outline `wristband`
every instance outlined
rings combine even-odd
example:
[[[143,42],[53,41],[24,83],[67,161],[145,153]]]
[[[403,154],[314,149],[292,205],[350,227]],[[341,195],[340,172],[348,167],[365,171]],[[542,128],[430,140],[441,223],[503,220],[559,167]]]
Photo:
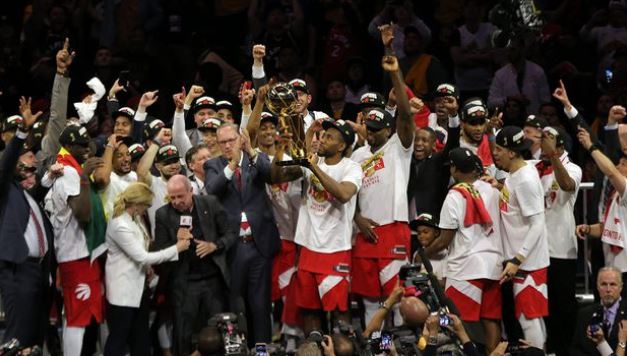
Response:
[[[522,260],[521,262],[515,255],[509,262],[514,264],[518,266],[520,266],[522,264]]]
[[[382,302],[380,305],[381,308],[384,309],[389,312],[390,310],[390,308],[384,303],[386,302]]]
[[[600,150],[600,148],[597,144],[593,144],[593,146],[592,144],[588,150],[588,151],[591,155],[595,150]]]
[[[153,137],[153,142],[159,146],[160,147],[162,145],[160,140],[156,137],[154,139]]]

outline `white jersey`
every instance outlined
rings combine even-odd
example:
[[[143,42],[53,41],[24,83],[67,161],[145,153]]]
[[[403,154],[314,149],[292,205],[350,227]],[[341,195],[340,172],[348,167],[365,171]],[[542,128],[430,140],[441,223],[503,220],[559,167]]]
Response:
[[[107,218],[107,222],[111,217],[113,213],[114,206],[116,197],[127,188],[129,184],[137,181],[137,176],[135,172],[131,171],[128,174],[121,176],[112,171],[110,175],[110,180],[108,185],[101,193],[101,199],[103,204],[106,220]]]
[[[301,201],[303,180],[299,179],[291,182],[272,184],[266,184],[266,191],[270,200],[280,236],[283,240],[295,241],[294,239]],[[291,156],[284,155],[282,160],[291,160]],[[270,161],[274,160],[274,156],[269,156]]]
[[[75,168],[65,166],[63,170],[63,175],[55,179],[53,184],[44,199],[45,205],[45,209],[49,214],[51,224],[54,230],[54,244],[57,262],[61,263],[89,257],[89,251],[87,247],[84,231],[74,214],[68,203],[70,197],[78,196],[80,193],[81,178]]]
[[[316,252],[329,253],[351,250],[352,224],[356,206],[357,193],[347,203],[343,204],[335,199],[322,185],[317,177],[309,169],[304,169],[306,195],[300,208],[295,238],[296,243]],[[338,182],[348,182],[354,185],[359,190],[362,180],[362,174],[361,167],[355,162],[348,158],[343,158],[339,163],[330,166],[324,163],[324,158],[320,158],[318,166],[321,170]]]
[[[547,235],[544,212],[544,193],[537,170],[534,166],[527,163],[524,166],[506,178],[501,193],[500,209],[501,213],[501,232],[503,243],[504,259],[511,259],[521,250],[530,227],[530,216],[541,214],[543,228],[538,241],[529,252],[520,268],[527,271],[537,270],[549,266],[549,256]]]
[[[606,266],[614,266],[622,272],[627,272],[627,253],[625,241],[627,237],[627,188],[621,197],[616,190],[611,198],[611,202],[602,223],[603,228],[601,238],[603,242],[603,249],[605,257]],[[611,247],[617,247],[617,250]],[[627,184],[627,178],[625,180]]]
[[[408,222],[407,186],[409,178],[413,144],[406,148],[402,144],[398,135],[394,134],[377,152],[372,153],[369,146],[361,147],[354,152],[351,158],[361,166],[363,173],[362,185],[359,194],[358,204],[362,215],[373,220],[382,226],[397,221]]]
[[[155,235],[155,219],[156,211],[163,206],[168,203],[167,198],[167,182],[161,177],[156,177],[149,173],[149,179],[151,179],[151,183],[150,186],[154,196],[152,204],[147,211],[150,224],[151,239],[154,239]]]
[[[473,183],[474,188],[478,191],[487,211],[491,218],[493,223],[492,227],[487,228],[479,224],[464,226],[467,204],[466,200],[461,193],[453,189],[449,190],[441,209],[439,227],[443,229],[449,229],[456,230],[455,235],[448,248],[448,259],[446,277],[458,280],[488,279],[499,280],[502,267],[502,253],[500,228],[499,191],[486,182],[478,180]]]
[[[567,153],[564,153],[560,159],[570,177],[575,183],[575,190],[570,192],[562,190],[556,180],[554,173],[547,174],[540,177],[544,192],[546,224],[550,229],[550,234],[548,240],[550,257],[562,259],[577,259],[577,239],[575,231],[576,225],[574,215],[574,207],[582,177],[582,172],[581,168],[569,160]]]

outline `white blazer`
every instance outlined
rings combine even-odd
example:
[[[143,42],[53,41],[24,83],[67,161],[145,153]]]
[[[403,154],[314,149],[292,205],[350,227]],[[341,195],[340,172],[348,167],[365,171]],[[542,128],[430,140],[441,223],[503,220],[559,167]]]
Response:
[[[178,260],[178,254],[176,245],[154,252],[148,252],[148,240],[144,237],[147,231],[144,227],[135,222],[128,213],[124,211],[122,215],[110,220],[107,228],[106,241],[108,252],[105,269],[106,298],[109,303],[116,306],[133,307],[139,307],[145,283],[146,269],[149,265]]]

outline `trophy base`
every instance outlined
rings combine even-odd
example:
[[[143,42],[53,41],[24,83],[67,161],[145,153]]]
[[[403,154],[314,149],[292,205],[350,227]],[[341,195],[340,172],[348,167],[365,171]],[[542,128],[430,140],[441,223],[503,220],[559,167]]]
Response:
[[[277,165],[282,167],[287,166],[299,166],[308,167],[309,163],[308,159],[304,158],[293,158],[295,159],[280,161],[281,162],[276,162]]]

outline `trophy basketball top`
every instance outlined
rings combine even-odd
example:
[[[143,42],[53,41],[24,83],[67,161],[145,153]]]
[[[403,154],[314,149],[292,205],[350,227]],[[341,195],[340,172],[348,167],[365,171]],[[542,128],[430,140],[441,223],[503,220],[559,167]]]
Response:
[[[278,116],[292,116],[295,112],[297,100],[297,94],[292,85],[288,83],[281,82],[274,85],[268,92],[266,98],[266,105],[269,111]]]

